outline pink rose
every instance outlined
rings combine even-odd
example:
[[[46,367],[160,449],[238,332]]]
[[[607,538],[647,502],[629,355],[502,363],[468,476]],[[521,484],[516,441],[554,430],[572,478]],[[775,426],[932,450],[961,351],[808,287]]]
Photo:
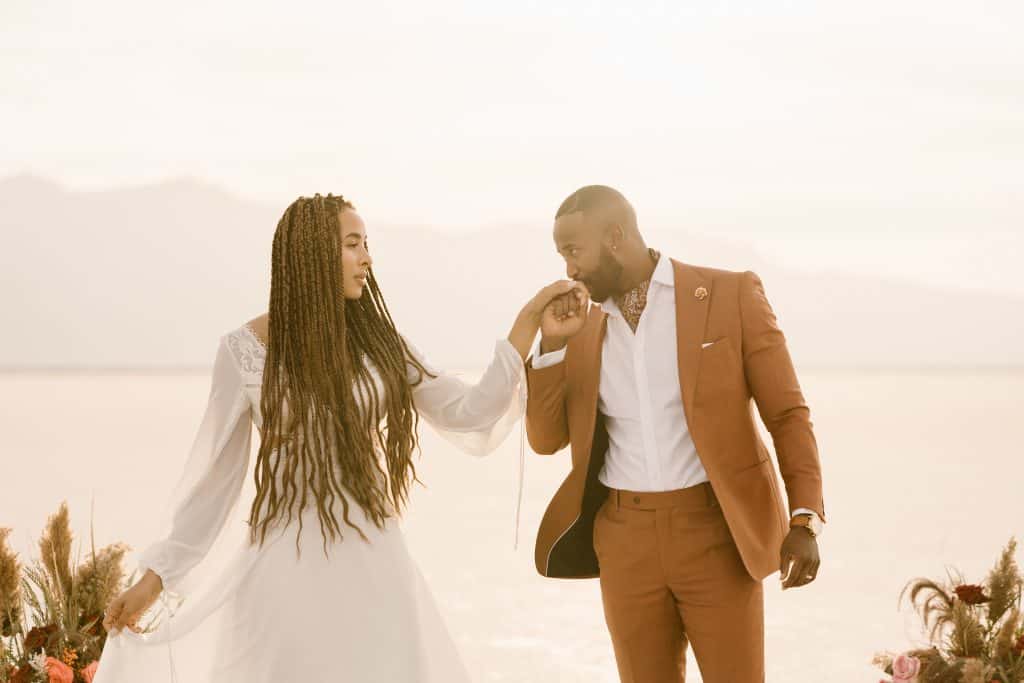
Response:
[[[74,676],[74,672],[68,665],[61,661],[52,657],[46,657],[46,669],[49,679],[49,683],[73,683]]]
[[[912,683],[916,680],[920,670],[920,660],[916,657],[905,655],[899,655],[893,662],[893,683]]]
[[[98,661],[94,661],[79,671],[81,675],[87,683],[92,683],[94,677],[95,677],[98,666]]]

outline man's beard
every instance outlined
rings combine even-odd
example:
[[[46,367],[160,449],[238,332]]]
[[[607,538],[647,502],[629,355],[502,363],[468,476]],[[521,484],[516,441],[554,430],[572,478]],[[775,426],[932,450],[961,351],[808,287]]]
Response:
[[[592,300],[600,303],[617,294],[617,290],[623,269],[622,265],[614,259],[610,251],[606,246],[602,244],[598,265],[594,272],[587,277],[581,279],[588,289]]]

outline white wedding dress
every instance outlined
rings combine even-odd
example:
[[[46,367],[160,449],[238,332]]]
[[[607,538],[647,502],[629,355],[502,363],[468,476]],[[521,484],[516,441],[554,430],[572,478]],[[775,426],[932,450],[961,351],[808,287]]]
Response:
[[[215,360],[209,402],[182,476],[170,499],[167,535],[141,552],[139,570],[150,568],[163,579],[162,611],[154,631],[143,635],[126,630],[108,639],[93,683],[460,683],[470,679],[430,592],[410,554],[395,518],[378,530],[352,501],[350,516],[369,538],[368,543],[343,524],[344,539],[329,545],[329,557],[325,557],[315,503],[304,511],[300,556],[296,548],[296,523],[278,527],[261,548],[247,544],[249,500],[239,506],[243,485],[252,471],[250,460],[252,424],[261,425],[260,398],[265,348],[248,325],[222,336]],[[498,447],[525,410],[526,384],[522,360],[508,340],[498,340],[492,362],[475,386],[435,368],[409,343],[414,356],[438,377],[426,377],[413,391],[413,400],[420,415],[446,439],[472,455],[485,455]],[[410,379],[418,376],[410,364]]]

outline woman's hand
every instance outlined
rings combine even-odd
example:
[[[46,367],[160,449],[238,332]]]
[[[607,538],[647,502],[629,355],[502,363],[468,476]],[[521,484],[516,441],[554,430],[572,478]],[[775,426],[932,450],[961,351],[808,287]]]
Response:
[[[547,312],[549,305],[556,301],[561,301],[557,308],[561,316],[567,316],[571,310],[573,316],[585,318],[589,295],[585,287],[580,283],[567,280],[559,280],[541,289],[535,296],[530,299],[520,312],[513,327],[508,336],[509,341],[514,345],[524,360],[528,355],[535,336],[545,316],[555,315]]]
[[[138,632],[138,621],[145,612],[149,609],[159,596],[163,588],[161,578],[151,570],[147,570],[140,580],[111,601],[104,613],[103,627],[108,631],[120,632],[126,626],[131,630]]]

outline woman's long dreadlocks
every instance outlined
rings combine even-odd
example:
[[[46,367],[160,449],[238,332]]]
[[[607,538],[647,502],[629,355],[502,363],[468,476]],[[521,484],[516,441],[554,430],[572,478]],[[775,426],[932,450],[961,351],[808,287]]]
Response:
[[[334,512],[335,500],[340,498],[344,522],[366,540],[362,529],[350,520],[349,494],[378,528],[405,507],[412,483],[418,481],[411,454],[418,448],[418,417],[410,391],[429,371],[415,359],[395,327],[372,270],[360,299],[345,300],[343,284],[340,213],[355,207],[341,196],[316,194],[313,198],[300,197],[287,208],[277,226],[273,242],[268,346],[262,385],[261,408],[263,422],[255,472],[256,493],[249,517],[251,542],[263,543],[271,523],[287,514],[286,525],[298,516],[297,548],[302,529],[302,514],[310,497],[315,498],[326,555],[328,542],[344,535]],[[369,364],[376,368],[379,384],[372,377]],[[380,465],[379,452],[384,454],[386,469]],[[417,375],[410,381],[410,364]]]

